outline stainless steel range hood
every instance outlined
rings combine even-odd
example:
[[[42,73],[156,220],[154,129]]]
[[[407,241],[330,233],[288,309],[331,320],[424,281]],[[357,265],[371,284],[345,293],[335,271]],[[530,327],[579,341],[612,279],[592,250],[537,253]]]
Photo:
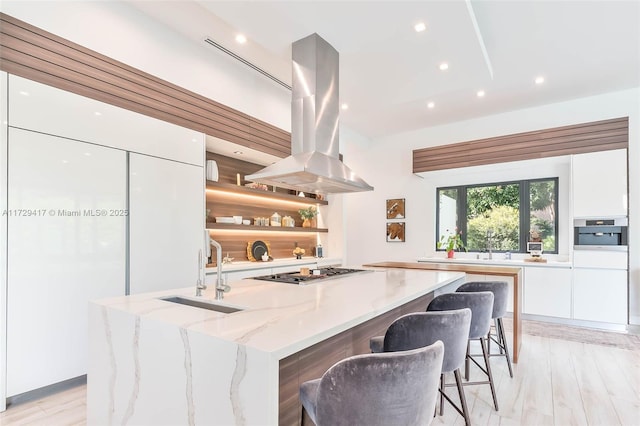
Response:
[[[292,87],[292,155],[244,178],[251,181],[312,193],[337,193],[369,191],[374,189],[339,160],[339,56],[337,51],[316,33],[292,43],[293,72]]]

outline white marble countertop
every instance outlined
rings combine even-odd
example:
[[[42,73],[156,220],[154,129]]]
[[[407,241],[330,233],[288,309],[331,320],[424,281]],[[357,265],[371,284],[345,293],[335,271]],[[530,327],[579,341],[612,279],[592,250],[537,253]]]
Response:
[[[416,259],[419,262],[442,263],[485,265],[490,266],[509,266],[532,267],[563,268],[571,268],[572,266],[571,262],[547,259],[547,262],[528,262],[521,259],[502,259],[504,258],[484,259],[468,258],[460,257],[451,259],[447,258],[446,254],[439,257],[423,257]],[[499,257],[503,256],[499,254],[494,256]]]
[[[235,261],[230,264],[222,264],[222,272],[232,272],[256,269],[263,269],[277,267],[291,266],[294,271],[297,266],[317,263],[320,265],[339,265],[343,262],[341,258],[318,258],[309,256],[301,259],[290,258],[284,259],[275,259],[267,262],[259,261],[252,262],[250,261]],[[206,267],[205,272],[207,275],[216,274],[217,270],[216,267]]]
[[[369,271],[306,285],[296,285],[248,279],[232,282],[230,291],[219,304],[244,308],[244,311],[226,314],[164,301],[159,298],[173,295],[194,296],[195,291],[193,287],[99,300],[91,303],[111,309],[123,311],[143,319],[178,326],[189,331],[232,342],[267,353],[280,359],[435,290],[456,280],[464,278],[464,273],[454,272],[373,268]],[[202,299],[215,300],[215,291],[211,287],[203,292]]]

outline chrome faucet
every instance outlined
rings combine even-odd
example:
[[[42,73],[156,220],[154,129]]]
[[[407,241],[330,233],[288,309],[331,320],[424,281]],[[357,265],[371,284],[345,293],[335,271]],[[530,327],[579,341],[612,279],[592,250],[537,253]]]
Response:
[[[230,287],[224,284],[224,279],[222,276],[222,248],[220,244],[216,241],[209,238],[208,240],[210,244],[214,246],[216,249],[216,299],[219,300],[223,299],[224,293],[230,291]]]
[[[487,248],[489,255],[488,259],[491,260],[492,260],[492,243],[493,231],[492,229],[488,229],[486,233],[486,242]]]
[[[200,249],[198,253],[198,277],[196,287],[196,296],[198,297],[202,296],[202,290],[206,289],[207,287],[204,282],[203,280],[203,276],[202,271],[203,265],[202,250]]]

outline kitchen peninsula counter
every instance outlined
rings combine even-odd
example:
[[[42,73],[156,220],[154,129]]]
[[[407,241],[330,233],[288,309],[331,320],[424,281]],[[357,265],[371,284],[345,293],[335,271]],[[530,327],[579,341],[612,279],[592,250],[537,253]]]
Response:
[[[405,313],[424,310],[435,293],[452,290],[464,281],[462,272],[375,268],[373,270],[306,285],[293,285],[247,279],[230,283],[231,290],[219,304],[243,308],[238,312],[227,314],[164,301],[159,298],[178,295],[192,297],[196,287],[93,301],[89,307],[90,365],[88,375],[87,424],[127,423],[132,424],[295,424],[299,416],[298,388],[299,382],[320,376],[334,362],[353,354],[368,352],[368,338],[383,332],[394,319]],[[205,290],[202,299],[215,300],[215,290]]]
[[[472,274],[478,274],[509,277],[513,279],[513,331],[512,360],[515,364],[518,362],[522,337],[522,319],[521,317],[523,308],[522,297],[523,292],[522,267],[498,266],[483,264],[468,264],[444,262],[382,262],[374,263],[363,265],[367,267],[396,268],[403,269],[418,270],[456,271]]]

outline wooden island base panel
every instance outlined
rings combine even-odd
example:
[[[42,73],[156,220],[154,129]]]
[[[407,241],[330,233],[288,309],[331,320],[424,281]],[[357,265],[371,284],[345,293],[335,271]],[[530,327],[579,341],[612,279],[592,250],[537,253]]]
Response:
[[[518,362],[521,344],[522,324],[521,314],[523,309],[522,300],[523,289],[522,286],[522,268],[518,267],[493,266],[489,265],[454,264],[446,263],[432,263],[404,262],[387,261],[362,265],[368,267],[398,268],[462,272],[474,274],[480,274],[509,277],[513,278],[513,337],[512,360],[513,364]]]

